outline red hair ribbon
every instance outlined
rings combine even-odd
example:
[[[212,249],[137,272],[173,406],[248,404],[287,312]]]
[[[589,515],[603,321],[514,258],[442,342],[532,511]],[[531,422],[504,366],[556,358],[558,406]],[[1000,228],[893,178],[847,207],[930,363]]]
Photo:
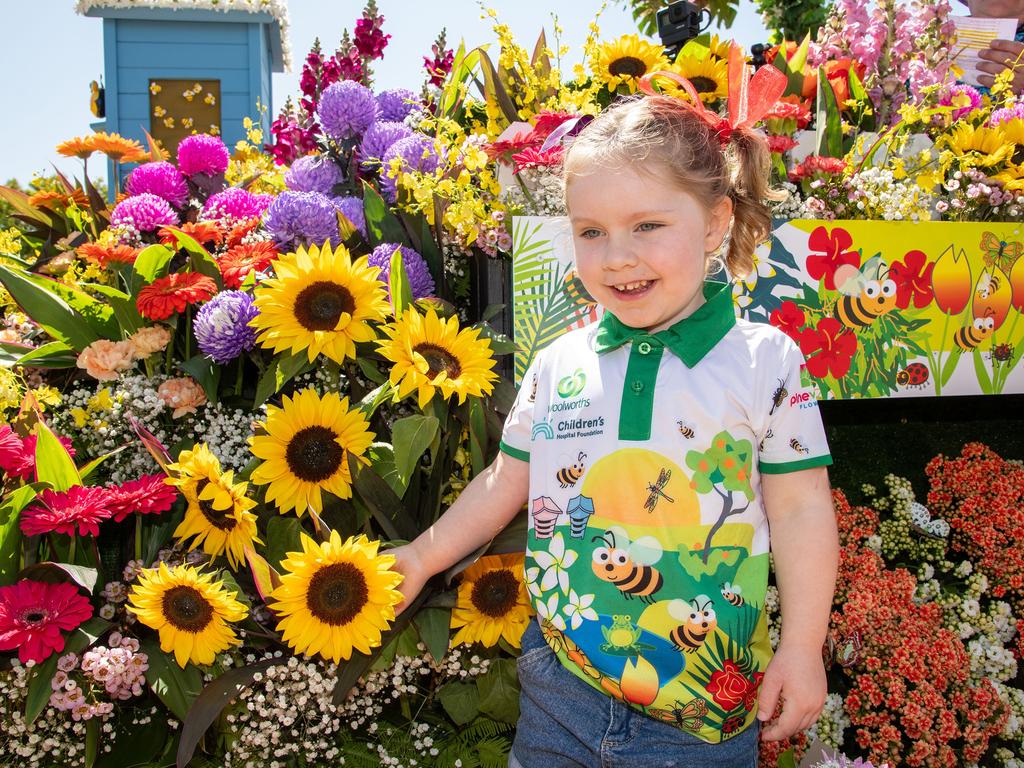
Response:
[[[681,102],[714,130],[723,147],[731,141],[734,132],[751,126],[766,115],[781,97],[787,86],[787,78],[781,71],[772,66],[762,66],[751,76],[744,57],[739,46],[733,41],[730,48],[728,67],[728,117],[723,117],[704,106],[697,90],[690,80],[676,73],[662,70],[656,71],[643,76],[639,83],[640,90],[649,95],[658,95],[652,84],[654,78],[663,77],[674,81],[688,94],[692,102]]]

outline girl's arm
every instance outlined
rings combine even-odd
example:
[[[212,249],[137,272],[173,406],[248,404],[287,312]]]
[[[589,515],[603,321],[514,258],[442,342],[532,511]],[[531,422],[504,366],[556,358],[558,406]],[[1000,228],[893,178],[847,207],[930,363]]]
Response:
[[[820,467],[791,473],[762,475],[762,492],[771,532],[771,542],[782,611],[782,632],[779,646],[765,673],[759,695],[759,719],[765,721],[773,716],[781,695],[784,709],[778,720],[765,728],[765,740],[779,740],[809,727],[818,719],[827,691],[821,650],[826,638],[838,565],[839,543],[834,509],[826,468]]]
[[[427,580],[436,573],[448,568],[496,536],[520,510],[527,500],[529,485],[529,463],[500,452],[493,463],[469,483],[452,506],[426,531],[409,544],[391,551],[397,558],[396,569],[406,576],[399,588],[405,597],[396,612],[401,612],[418,594]]]

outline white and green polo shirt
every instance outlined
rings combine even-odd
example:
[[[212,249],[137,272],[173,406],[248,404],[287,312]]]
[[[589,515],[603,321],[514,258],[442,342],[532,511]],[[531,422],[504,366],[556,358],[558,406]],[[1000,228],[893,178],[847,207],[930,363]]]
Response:
[[[588,683],[650,715],[687,730],[709,742],[719,742],[744,730],[755,718],[758,685],[771,655],[764,605],[768,573],[769,529],[760,493],[762,474],[790,472],[832,463],[814,395],[800,377],[804,359],[794,342],[775,327],[736,319],[729,285],[709,281],[704,288],[706,304],[670,328],[653,334],[628,327],[606,312],[599,323],[565,334],[535,356],[505,426],[500,449],[530,463],[529,529],[525,576],[545,637],[566,667]]]

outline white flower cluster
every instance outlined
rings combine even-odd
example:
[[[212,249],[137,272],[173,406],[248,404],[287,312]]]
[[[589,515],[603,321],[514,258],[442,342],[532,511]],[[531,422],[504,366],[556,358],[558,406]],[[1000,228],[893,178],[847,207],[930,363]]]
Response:
[[[818,720],[806,733],[811,741],[819,740],[824,744],[836,750],[843,745],[845,729],[851,725],[851,721],[845,709],[843,695],[836,693],[829,693],[826,698],[823,708]]]
[[[926,221],[932,218],[931,212],[934,205],[934,198],[919,186],[914,179],[909,178],[897,180],[892,170],[879,167],[870,167],[862,170],[850,178],[850,200],[866,218],[901,221]]]
[[[567,212],[565,207],[563,183],[559,171],[545,167],[525,168],[517,175],[518,183],[510,184],[502,195],[502,201],[512,209],[516,215],[533,216],[565,216]]]
[[[1010,713],[1001,735],[1004,739],[1018,743],[1017,755],[1024,755],[1024,690],[1011,685],[995,682],[994,684],[1000,699],[1009,708]],[[1003,758],[1003,765],[1009,765],[1007,758],[1015,756],[1011,755]],[[1018,759],[1016,764],[1022,768],[1024,768],[1024,764]]]
[[[770,644],[773,650],[778,648],[781,637],[781,619],[779,595],[778,588],[773,585],[767,587],[763,609],[768,619],[768,629]]]
[[[768,205],[773,219],[789,219],[814,218],[806,209],[798,186],[788,181],[783,181],[777,187],[788,194],[784,199],[777,201],[769,201]]]

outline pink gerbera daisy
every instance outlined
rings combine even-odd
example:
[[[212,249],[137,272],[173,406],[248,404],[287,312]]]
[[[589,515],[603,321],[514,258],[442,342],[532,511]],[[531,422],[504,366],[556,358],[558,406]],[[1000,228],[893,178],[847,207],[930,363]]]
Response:
[[[34,433],[22,439],[7,425],[2,425],[0,429],[0,467],[10,478],[31,479],[35,470],[35,453],[37,437]],[[64,437],[58,438],[72,457],[76,454],[70,440]]]
[[[108,506],[112,510],[113,520],[119,522],[134,512],[141,514],[159,514],[169,510],[177,498],[178,494],[175,488],[165,483],[165,475],[157,473],[145,476],[107,489],[110,498]]]
[[[17,649],[20,662],[42,662],[52,654],[64,650],[65,640],[62,631],[71,631],[91,617],[93,610],[87,598],[81,595],[76,587],[69,583],[47,583],[23,580],[13,585],[0,588],[0,650],[7,651]]]
[[[113,513],[111,495],[107,489],[100,487],[73,486],[65,492],[45,490],[37,497],[41,504],[35,504],[25,509],[21,516],[20,525],[22,532],[26,535],[34,535],[54,532],[70,535],[99,535],[99,523],[111,517]]]

